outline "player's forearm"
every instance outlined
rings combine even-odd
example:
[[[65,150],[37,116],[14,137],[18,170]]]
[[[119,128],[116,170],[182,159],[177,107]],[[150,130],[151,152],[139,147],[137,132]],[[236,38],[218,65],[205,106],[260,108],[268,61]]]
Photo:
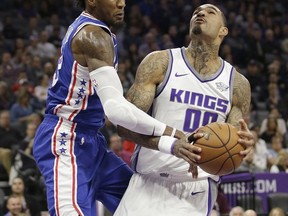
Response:
[[[156,150],[159,150],[159,143],[160,137],[152,136],[145,135],[137,133],[120,126],[117,127],[118,131],[118,134],[126,139],[130,140],[144,147]],[[169,126],[166,126],[163,136],[167,136],[171,137],[171,143],[173,140],[173,138],[181,139],[182,138],[185,136],[184,133]],[[168,140],[167,145],[169,145],[170,140]]]
[[[123,127],[119,126],[117,127],[119,136],[123,137],[124,138],[132,141],[144,147],[156,150],[158,150],[158,147],[159,137],[145,135],[137,133],[134,132]]]

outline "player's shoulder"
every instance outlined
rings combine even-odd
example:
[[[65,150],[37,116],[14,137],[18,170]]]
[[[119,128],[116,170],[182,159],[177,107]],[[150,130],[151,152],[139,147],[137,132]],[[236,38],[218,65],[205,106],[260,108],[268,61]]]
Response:
[[[154,51],[150,53],[143,59],[142,63],[145,63],[143,64],[150,62],[148,63],[152,63],[156,65],[162,64],[163,65],[168,65],[169,61],[169,51],[167,50],[160,50],[158,51]]]
[[[241,73],[235,68],[234,69],[235,73],[234,78],[234,83],[240,85],[240,86],[243,85],[250,85],[248,79]]]
[[[84,26],[77,32],[76,36],[80,39],[83,40],[83,39],[88,38],[95,39],[96,37],[99,41],[99,38],[107,39],[107,40],[111,41],[111,33],[106,29],[100,26],[91,24],[88,24]]]
[[[167,70],[169,65],[169,54],[168,50],[162,50],[158,51],[154,51],[148,54],[142,61],[138,67],[136,77],[139,77],[143,78],[143,76],[144,76],[150,80],[153,80],[154,83],[158,83],[162,81],[163,77]]]
[[[92,52],[96,52],[100,51],[107,50],[106,48],[112,48],[113,44],[112,43],[111,36],[107,30],[102,28],[101,26],[93,25],[88,24],[81,28],[75,35],[72,43],[76,46],[81,50],[86,52],[86,53],[91,50]]]

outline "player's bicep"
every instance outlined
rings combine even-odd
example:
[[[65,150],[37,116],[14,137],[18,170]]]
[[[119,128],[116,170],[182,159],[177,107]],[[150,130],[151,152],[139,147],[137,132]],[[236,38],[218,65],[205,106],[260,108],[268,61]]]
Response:
[[[81,54],[84,56],[85,60],[90,72],[101,67],[106,66],[113,66],[114,52],[114,50],[111,38],[109,34],[101,28],[96,26],[90,25],[84,28],[77,34],[77,38],[76,42],[77,46],[80,50]]]
[[[149,110],[156,94],[156,89],[158,84],[162,82],[168,66],[168,57],[167,52],[163,51],[161,52],[154,52],[145,57],[139,66],[136,73],[135,80],[133,84],[127,93],[127,99],[139,108],[146,112]]]
[[[236,75],[234,79],[233,94],[232,107],[230,112],[228,116],[227,122],[231,123],[232,125],[239,126],[238,120],[242,118],[246,118],[249,114],[250,105],[251,99],[251,93],[250,84],[248,80],[242,75],[237,72],[236,71]]]

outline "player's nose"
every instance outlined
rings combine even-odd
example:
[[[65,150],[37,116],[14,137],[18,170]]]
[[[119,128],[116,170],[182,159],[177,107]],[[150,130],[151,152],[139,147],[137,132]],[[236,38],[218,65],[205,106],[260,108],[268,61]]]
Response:
[[[202,10],[197,13],[197,17],[201,17],[205,16],[206,13],[205,10]]]
[[[123,8],[126,6],[125,0],[118,0],[118,5],[117,3],[118,7]]]

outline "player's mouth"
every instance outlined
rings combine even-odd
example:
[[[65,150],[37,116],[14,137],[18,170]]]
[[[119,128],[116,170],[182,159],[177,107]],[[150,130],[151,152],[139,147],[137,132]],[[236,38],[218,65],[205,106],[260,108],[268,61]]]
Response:
[[[202,18],[196,18],[194,22],[200,24],[198,23],[202,23],[206,22],[206,20]]]
[[[124,13],[119,13],[115,14],[115,17],[118,19],[122,19],[123,21],[124,17]]]

